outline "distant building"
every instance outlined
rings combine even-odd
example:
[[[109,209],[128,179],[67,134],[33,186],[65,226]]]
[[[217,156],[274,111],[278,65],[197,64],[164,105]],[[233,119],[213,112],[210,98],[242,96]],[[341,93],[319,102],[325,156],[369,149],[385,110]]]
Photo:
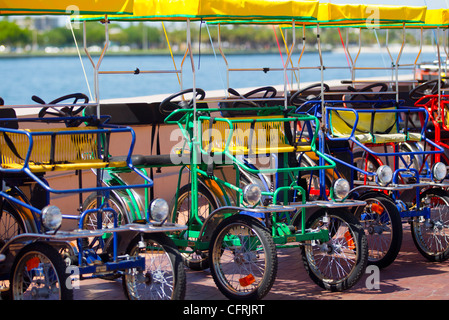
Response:
[[[41,17],[17,17],[16,16],[15,21],[19,27],[23,28],[27,28],[34,29],[40,31],[47,31],[60,26],[60,19],[56,17],[44,16]]]

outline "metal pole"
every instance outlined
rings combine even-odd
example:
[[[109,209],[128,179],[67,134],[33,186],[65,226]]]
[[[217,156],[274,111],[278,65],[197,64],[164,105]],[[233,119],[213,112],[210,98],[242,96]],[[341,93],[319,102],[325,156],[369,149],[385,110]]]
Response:
[[[221,24],[218,24],[218,46],[221,56],[222,56],[226,66],[226,69],[227,87],[225,91],[225,96],[226,100],[228,98],[229,80],[229,65],[224,53],[222,49],[221,38]]]
[[[292,44],[288,53],[288,56],[285,63],[284,64],[283,68],[284,76],[284,106],[286,111],[288,104],[288,99],[287,90],[288,92],[287,83],[287,78],[288,80],[287,71],[287,67],[290,60],[291,62],[291,57],[294,49],[295,43],[294,31],[295,29],[295,21],[293,18],[292,23],[293,37]]]
[[[192,50],[191,41],[191,30],[190,19],[187,19],[187,46],[191,62],[192,74],[193,106],[193,135],[191,138],[191,146],[192,146],[190,151],[191,155],[191,166],[190,170],[191,174],[191,192],[192,196],[191,207],[191,211],[192,215],[195,211],[194,217],[198,216],[197,215],[198,205],[198,190],[197,167],[198,161],[197,157],[200,153],[198,152],[197,147],[199,147],[197,131],[197,126],[196,101],[196,88],[195,69]]]

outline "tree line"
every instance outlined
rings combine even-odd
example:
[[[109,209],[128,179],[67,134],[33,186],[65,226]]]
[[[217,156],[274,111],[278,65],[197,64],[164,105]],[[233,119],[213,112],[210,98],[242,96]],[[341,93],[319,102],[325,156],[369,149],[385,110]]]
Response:
[[[133,23],[109,23],[109,37],[112,44],[120,46],[127,46],[135,50],[150,49],[162,49],[167,48],[167,37],[174,48],[186,43],[186,32],[182,23],[165,23],[165,33],[161,23],[151,23],[135,22]],[[256,25],[247,26],[231,25],[221,25],[220,33],[221,41],[225,48],[237,50],[265,50],[276,49],[279,43],[284,49],[284,39],[291,44],[292,31],[278,28],[280,26]],[[74,41],[71,29],[66,26],[57,27],[44,31],[37,31],[30,28],[22,28],[16,22],[3,19],[0,23],[0,44],[12,48],[24,48],[31,45],[35,48],[56,47],[74,47]],[[331,28],[327,29],[321,28],[320,33],[321,43],[330,48],[341,46],[343,41],[351,44],[358,45],[359,39],[359,29],[350,29],[347,34],[346,29]],[[214,25],[207,25],[203,23],[195,23],[192,27],[192,41],[196,44],[200,44],[206,48],[210,46],[211,38],[216,46],[218,27]],[[86,29],[87,45],[103,46],[105,39],[105,29],[103,24],[98,22],[89,22]],[[385,30],[362,30],[362,45],[368,45],[384,44],[387,36]],[[316,28],[305,28],[305,39],[309,48],[314,47],[317,41]],[[388,34],[388,43],[402,43],[402,30],[390,30]],[[419,43],[419,32],[414,30],[406,32],[406,44],[415,45]],[[84,29],[75,23],[73,30],[77,41],[82,42]],[[303,28],[296,28],[296,44],[302,46]],[[424,44],[432,44],[432,35],[424,37]]]

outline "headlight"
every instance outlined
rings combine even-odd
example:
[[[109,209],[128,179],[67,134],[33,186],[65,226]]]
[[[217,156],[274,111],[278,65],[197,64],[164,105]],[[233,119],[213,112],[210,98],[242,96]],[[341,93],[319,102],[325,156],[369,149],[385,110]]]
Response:
[[[337,199],[342,199],[344,198],[349,194],[350,188],[349,182],[346,179],[340,178],[334,182],[333,187],[334,197],[339,198]]]
[[[433,165],[431,170],[432,174],[432,179],[436,182],[440,182],[446,177],[447,173],[447,169],[445,164],[441,162],[438,162]]]
[[[56,230],[61,226],[62,220],[62,214],[59,208],[55,206],[51,205],[43,208],[41,213],[42,217],[42,222],[44,226],[47,230]]]
[[[255,184],[250,184],[246,186],[245,186],[243,190],[243,198],[246,203],[252,206],[254,206],[261,201],[261,190],[259,186]]]
[[[392,181],[393,175],[392,169],[388,166],[387,165],[383,165],[379,167],[376,172],[377,178],[380,185],[385,186],[389,184]]]
[[[150,215],[151,219],[158,223],[162,223],[167,219],[169,212],[169,206],[167,202],[163,199],[159,198],[155,198],[157,199],[152,200],[150,204]]]

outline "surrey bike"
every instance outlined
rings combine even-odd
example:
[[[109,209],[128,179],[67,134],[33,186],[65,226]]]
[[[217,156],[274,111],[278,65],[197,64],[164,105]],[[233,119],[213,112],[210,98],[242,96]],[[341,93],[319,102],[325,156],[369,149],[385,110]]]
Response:
[[[350,169],[350,174],[354,174],[354,184],[351,191],[351,196],[367,202],[366,206],[355,211],[365,228],[368,237],[370,256],[370,262],[380,267],[385,267],[392,263],[399,252],[402,239],[402,218],[408,218],[412,225],[412,234],[415,239],[422,239],[416,243],[419,251],[428,258],[446,255],[444,246],[435,246],[431,236],[420,227],[424,221],[433,221],[432,216],[441,214],[446,196],[442,188],[440,167],[437,165],[433,170],[434,182],[423,180],[415,166],[413,160],[426,154],[441,154],[443,150],[425,137],[424,128],[416,132],[409,130],[411,115],[421,115],[427,123],[428,115],[424,108],[406,107],[395,100],[382,100],[379,93],[370,91],[377,87],[381,93],[387,90],[384,84],[375,83],[358,90],[352,89],[344,100],[325,100],[323,115],[329,144],[336,142],[350,142],[340,147],[340,154],[351,155],[344,158],[335,154],[329,156],[343,166]],[[418,142],[431,146],[433,150],[406,149],[404,145],[412,145]],[[322,100],[314,103],[321,108]],[[433,229],[439,234],[442,229]],[[388,164],[393,163],[393,171]]]
[[[48,104],[38,97],[32,99],[43,104],[37,117],[16,118],[14,108],[4,107],[0,110],[2,114],[0,146],[2,157],[1,172],[2,184],[1,247],[0,251],[6,258],[0,267],[4,288],[4,296],[8,295],[15,299],[73,299],[72,275],[77,275],[82,279],[98,277],[108,278],[122,276],[125,294],[130,299],[183,299],[185,292],[185,274],[179,253],[165,233],[184,229],[184,227],[165,222],[168,212],[168,204],[162,199],[156,199],[142,215],[142,219],[130,219],[123,211],[118,211],[110,205],[111,194],[132,188],[152,188],[152,181],[133,166],[131,159],[136,136],[131,128],[108,125],[104,118],[78,116],[88,102],[88,98],[82,94],[71,94],[55,100]],[[124,186],[103,186],[97,181],[95,185],[83,186],[82,174],[95,168],[99,177],[106,167],[123,168],[135,172],[142,178],[143,183]],[[63,214],[59,208],[50,204],[50,194],[73,195],[85,193],[97,192],[98,204],[74,215]],[[52,172],[75,173],[78,177],[78,187],[55,188],[49,183]],[[110,143],[119,134],[125,134],[129,138],[128,155],[116,158],[110,155]],[[22,124],[38,124],[40,129],[21,129]],[[63,220],[66,224],[74,221],[76,228],[62,227]],[[92,220],[96,221],[95,227],[88,223]],[[42,128],[46,122],[48,127]]]
[[[298,152],[312,152],[320,158],[320,164],[313,169],[320,171],[332,168],[336,165],[315,147],[319,132],[316,117],[288,112],[277,102],[269,102],[276,94],[273,87],[262,87],[242,96],[234,90],[229,91],[238,95],[237,99],[225,99],[218,108],[209,107],[204,101],[205,91],[188,89],[173,95],[161,102],[160,108],[162,113],[169,114],[165,121],[169,124],[177,124],[184,137],[174,158],[182,165],[176,193],[170,209],[172,222],[187,225],[187,230],[175,233],[173,239],[185,256],[189,266],[199,269],[210,267],[216,285],[228,298],[262,298],[273,284],[277,266],[276,248],[295,245],[300,245],[307,272],[318,285],[328,290],[339,291],[352,287],[363,273],[367,261],[366,238],[360,225],[346,207],[365,204],[357,201],[340,202],[337,196],[335,201],[306,201],[306,192],[298,182],[298,173],[312,169],[291,164],[291,154]],[[314,123],[314,128],[305,142],[291,130],[293,123]],[[191,100],[175,101],[193,90],[197,96],[197,122]],[[260,175],[270,175],[278,182],[266,188]],[[336,187],[338,196],[343,196],[345,183],[340,179]],[[254,161],[264,161],[267,156],[275,161],[264,166],[254,165]],[[186,169],[191,181],[182,187],[181,176]],[[306,220],[306,208],[314,212]],[[192,140],[194,129],[198,135],[198,141]]]

